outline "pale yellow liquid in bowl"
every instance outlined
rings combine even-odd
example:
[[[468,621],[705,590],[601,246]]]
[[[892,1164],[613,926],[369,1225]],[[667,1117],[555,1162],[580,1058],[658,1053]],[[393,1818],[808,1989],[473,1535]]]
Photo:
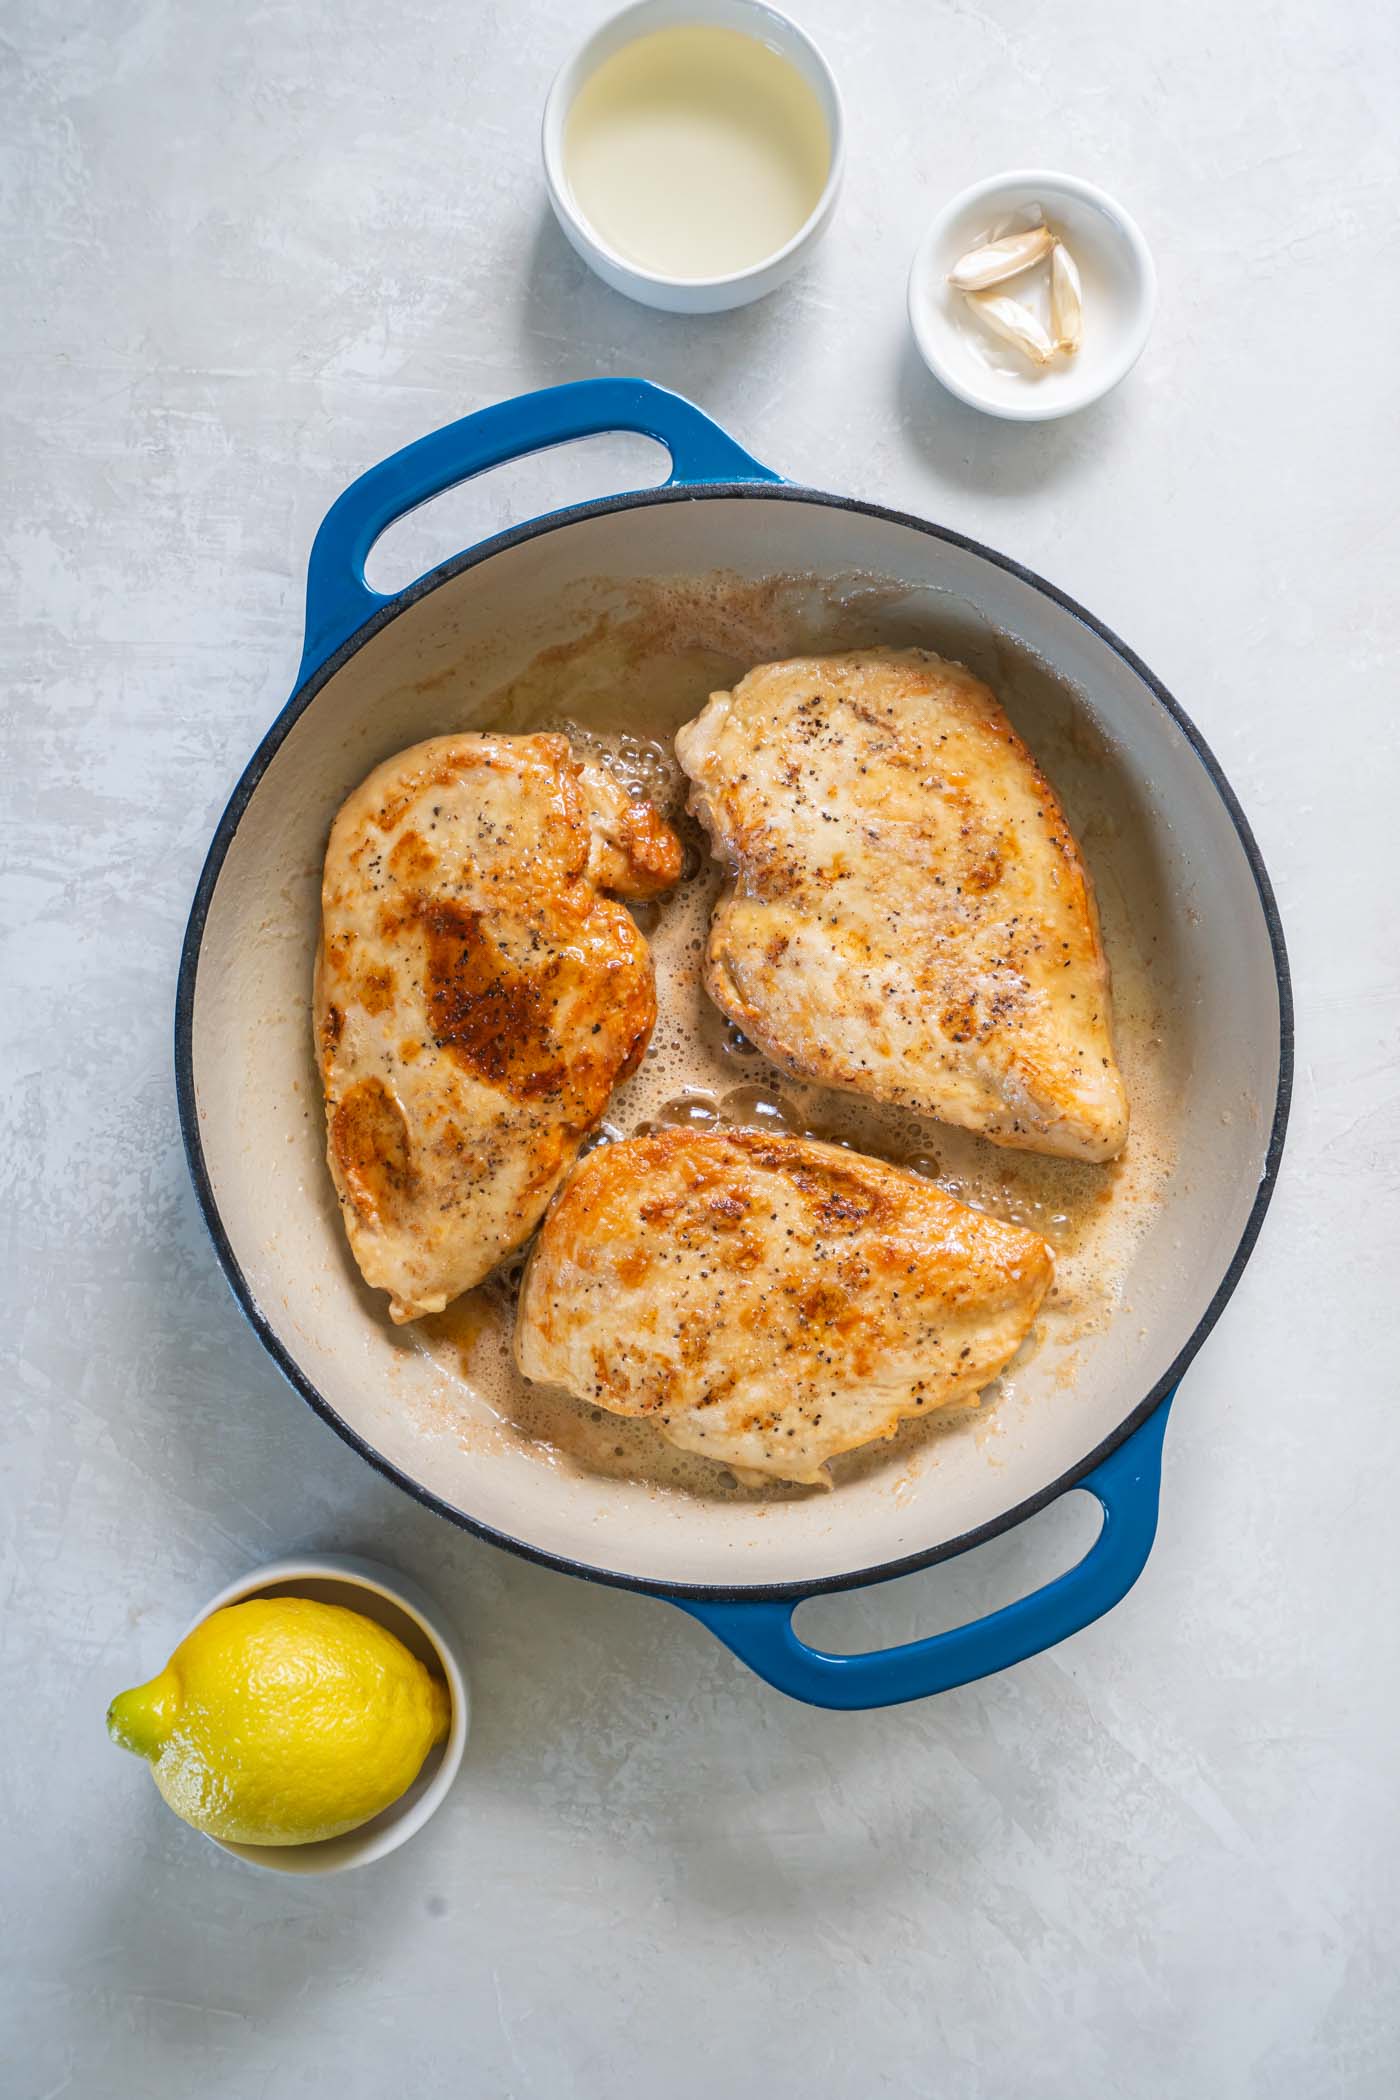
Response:
[[[799,232],[821,199],[830,169],[831,141],[818,97],[793,65],[756,39],[735,30],[685,25],[642,36],[612,55],[588,77],[571,106],[564,128],[563,163],[576,207],[601,242],[624,260],[652,274],[690,280],[730,276],[769,259]]]

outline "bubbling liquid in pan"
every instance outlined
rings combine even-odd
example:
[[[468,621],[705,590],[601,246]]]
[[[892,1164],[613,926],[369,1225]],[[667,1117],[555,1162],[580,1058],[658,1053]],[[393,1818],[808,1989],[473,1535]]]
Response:
[[[1170,1076],[1149,899],[1131,896],[1119,875],[1133,868],[1099,778],[1104,752],[1063,687],[1058,707],[1039,689],[1050,674],[997,646],[990,666],[940,634],[901,629],[890,589],[855,585],[839,595],[799,578],[752,584],[721,578],[708,583],[630,585],[631,604],[589,622],[574,651],[551,646],[459,723],[461,727],[564,730],[581,755],[604,762],[632,793],[649,797],[678,828],[687,847],[682,880],[670,896],[632,908],[652,947],[659,1015],[648,1054],[584,1149],[661,1127],[763,1129],[838,1143],[919,1173],[965,1203],[1041,1233],[1055,1251],[1056,1281],[1025,1347],[976,1408],[907,1424],[893,1437],[833,1461],[834,1482],[907,1468],[943,1434],[966,1433],[1013,1383],[1054,1355],[1060,1383],[1071,1373],[1074,1345],[1104,1328],[1119,1302],[1133,1251],[1171,1173]],[[991,682],[1060,791],[1095,878],[1113,982],[1116,1042],[1132,1105],[1132,1133],[1123,1157],[1106,1167],[1007,1150],[936,1120],[793,1079],[775,1069],[709,999],[701,983],[705,939],[722,876],[685,804],[687,785],[670,745],[675,729],[755,663],[812,650],[914,641],[960,657]],[[615,1416],[553,1389],[529,1386],[514,1369],[510,1345],[525,1249],[479,1289],[407,1331],[438,1371],[433,1425],[486,1452],[527,1441],[544,1464],[645,1481],[659,1490],[710,1498],[783,1500],[815,1491],[779,1483],[742,1488],[723,1465],[674,1449],[652,1423]],[[1015,707],[1019,685],[1039,696],[1040,728]]]

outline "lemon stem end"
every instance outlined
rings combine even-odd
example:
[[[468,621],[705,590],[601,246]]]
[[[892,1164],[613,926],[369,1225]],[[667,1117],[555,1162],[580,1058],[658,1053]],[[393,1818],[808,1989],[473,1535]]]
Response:
[[[108,1733],[114,1743],[135,1754],[152,1760],[159,1752],[171,1731],[179,1701],[178,1685],[168,1669],[145,1684],[120,1693],[110,1704],[106,1718]]]

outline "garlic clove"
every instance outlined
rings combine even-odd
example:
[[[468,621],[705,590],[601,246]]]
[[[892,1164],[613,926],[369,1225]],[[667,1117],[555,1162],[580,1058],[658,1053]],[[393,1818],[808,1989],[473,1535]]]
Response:
[[[967,294],[967,303],[994,333],[1011,344],[1037,365],[1049,364],[1055,353],[1055,345],[1035,315],[1022,303],[1007,295],[983,292]]]
[[[954,289],[968,292],[983,290],[1018,275],[1042,259],[1053,247],[1053,237],[1047,228],[1039,226],[979,245],[961,257],[947,277]]]
[[[1082,339],[1082,285],[1078,269],[1065,244],[1056,241],[1051,252],[1050,315],[1056,348],[1067,353],[1077,351]]]

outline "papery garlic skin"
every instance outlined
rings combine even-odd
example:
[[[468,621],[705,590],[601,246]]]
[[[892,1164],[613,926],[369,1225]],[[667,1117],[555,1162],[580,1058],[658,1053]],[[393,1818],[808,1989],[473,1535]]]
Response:
[[[986,242],[996,241],[1008,235],[1040,227],[1045,223],[1041,207],[1037,204],[1031,204],[1008,214],[993,225],[984,238]]]

